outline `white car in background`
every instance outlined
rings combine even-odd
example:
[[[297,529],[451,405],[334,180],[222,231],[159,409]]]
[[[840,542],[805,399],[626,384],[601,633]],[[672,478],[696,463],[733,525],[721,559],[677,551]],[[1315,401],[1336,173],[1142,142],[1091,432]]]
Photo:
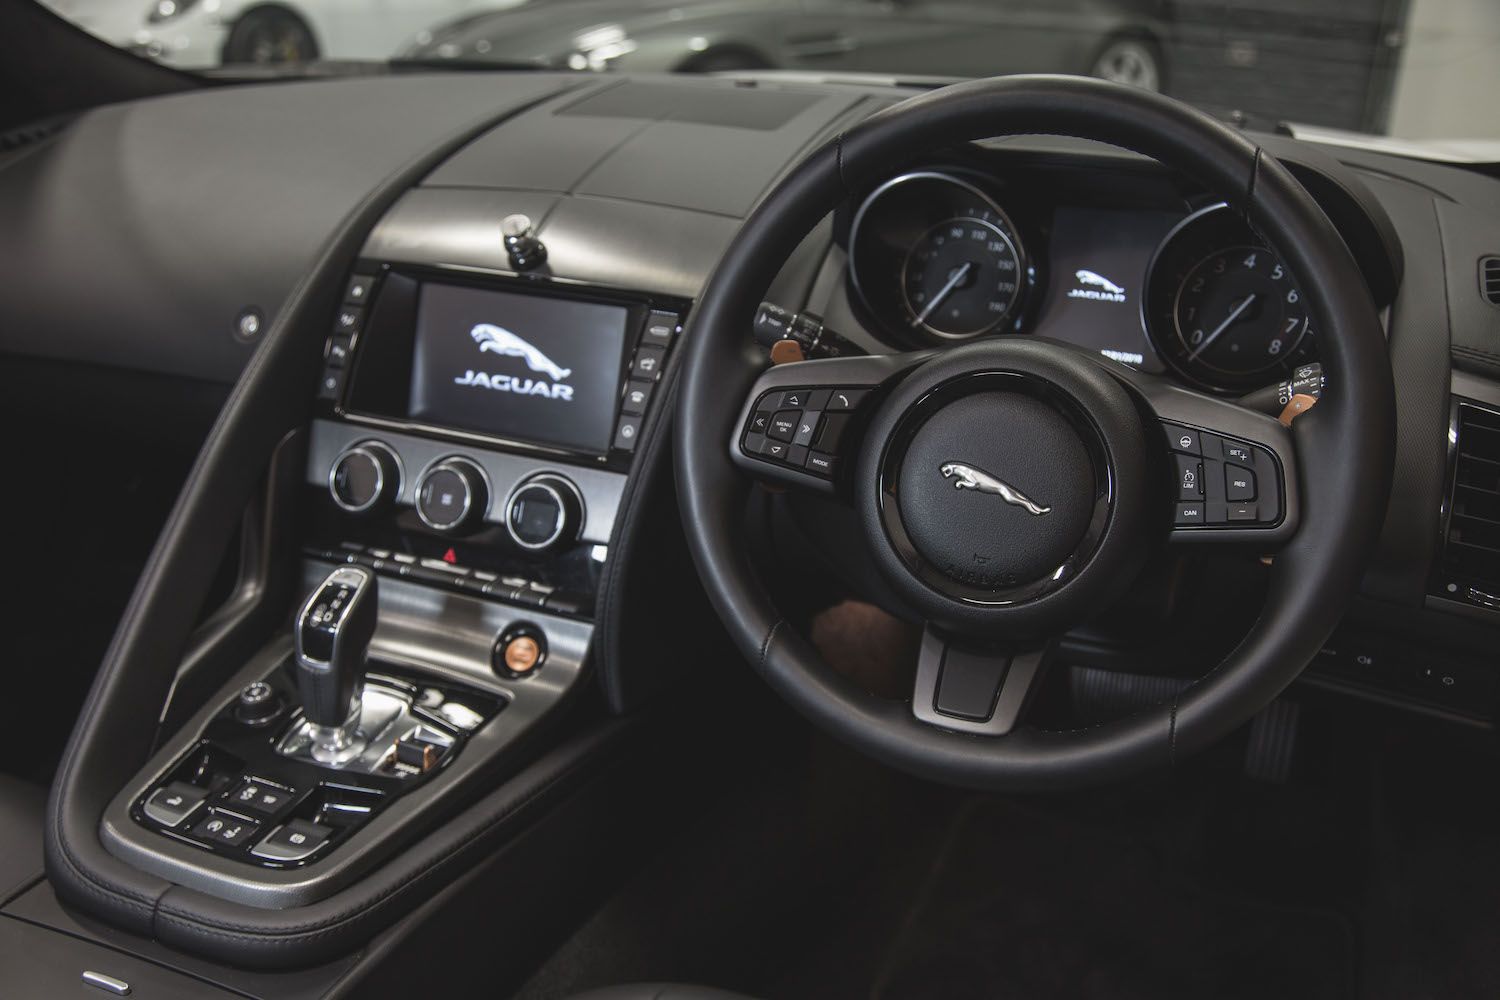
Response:
[[[179,68],[196,69],[231,64],[303,63],[314,59],[387,59],[429,28],[473,12],[513,6],[521,0],[43,0],[55,12],[102,39]]]

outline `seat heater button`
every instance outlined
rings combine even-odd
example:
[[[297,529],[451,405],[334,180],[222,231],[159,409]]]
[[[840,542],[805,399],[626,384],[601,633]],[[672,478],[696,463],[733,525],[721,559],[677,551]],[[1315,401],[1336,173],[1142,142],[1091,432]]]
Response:
[[[328,840],[333,832],[331,828],[302,819],[294,819],[275,830],[251,851],[253,855],[267,860],[290,863],[306,859],[322,847]]]
[[[1205,509],[1202,502],[1178,502],[1175,506],[1174,524],[1179,525],[1200,525],[1205,523]]]
[[[175,827],[190,816],[206,798],[207,790],[184,782],[173,782],[153,793],[142,806],[144,814],[156,822],[168,827]]]
[[[1242,501],[1251,501],[1256,499],[1256,480],[1255,475],[1251,470],[1227,463],[1225,469],[1225,477],[1226,499],[1231,502]]]
[[[193,827],[188,833],[195,838],[227,847],[238,847],[253,837],[259,828],[259,824],[251,820],[213,810]]]

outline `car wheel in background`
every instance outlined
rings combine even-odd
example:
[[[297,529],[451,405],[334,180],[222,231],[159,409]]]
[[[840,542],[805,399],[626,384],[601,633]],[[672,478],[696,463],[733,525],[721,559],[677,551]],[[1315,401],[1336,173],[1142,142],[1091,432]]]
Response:
[[[1089,75],[1113,82],[1158,92],[1164,89],[1165,78],[1164,65],[1160,48],[1153,40],[1141,36],[1120,34],[1110,37],[1100,49],[1089,70]]]
[[[318,57],[318,47],[310,29],[296,13],[280,7],[260,7],[246,12],[235,23],[224,46],[222,62],[226,64],[272,64],[308,62]]]
[[[747,49],[723,48],[709,51],[688,60],[678,67],[678,72],[701,73],[728,72],[770,68],[770,63],[760,55]]]

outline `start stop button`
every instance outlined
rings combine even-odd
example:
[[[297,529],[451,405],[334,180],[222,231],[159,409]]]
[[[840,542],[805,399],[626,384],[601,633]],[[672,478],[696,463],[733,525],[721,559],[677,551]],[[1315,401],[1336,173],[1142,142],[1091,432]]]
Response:
[[[547,650],[545,634],[538,627],[528,624],[518,624],[508,627],[497,639],[492,652],[492,668],[498,675],[512,679],[518,679],[530,676],[537,672],[545,661]]]

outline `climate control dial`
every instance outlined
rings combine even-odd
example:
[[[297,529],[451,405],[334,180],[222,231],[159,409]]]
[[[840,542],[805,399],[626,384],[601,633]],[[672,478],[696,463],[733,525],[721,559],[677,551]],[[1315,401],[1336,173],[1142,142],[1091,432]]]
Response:
[[[483,472],[473,461],[460,457],[450,457],[435,463],[426,469],[416,485],[415,506],[418,516],[428,527],[442,532],[457,533],[468,531],[482,524],[489,505],[488,483]]]
[[[526,479],[511,492],[505,504],[505,525],[513,541],[523,548],[533,551],[542,551],[560,548],[577,541],[583,518],[583,501],[577,487],[569,480],[561,475],[546,473]]]
[[[341,509],[354,514],[372,513],[392,502],[398,494],[400,483],[400,465],[396,455],[387,445],[375,440],[367,440],[347,448],[337,456],[330,470],[328,481],[329,490],[333,500]]]

